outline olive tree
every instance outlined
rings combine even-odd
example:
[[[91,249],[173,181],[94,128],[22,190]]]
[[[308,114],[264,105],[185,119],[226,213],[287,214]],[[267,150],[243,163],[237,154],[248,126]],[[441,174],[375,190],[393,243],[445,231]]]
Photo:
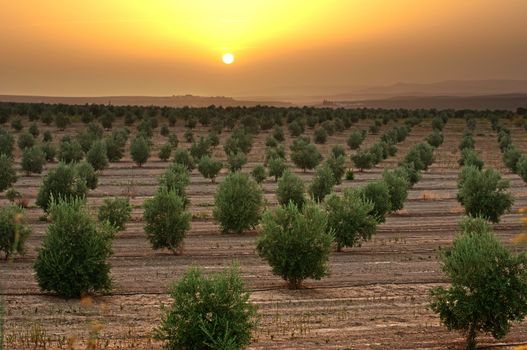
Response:
[[[203,177],[210,179],[213,184],[216,178],[223,166],[223,163],[220,161],[212,158],[208,156],[203,156],[198,164],[198,170]]]
[[[17,175],[15,170],[13,166],[13,161],[8,155],[4,154],[0,154],[0,192],[4,191],[14,184],[17,180]]]
[[[31,230],[27,223],[26,217],[23,212],[23,210],[20,206],[11,205],[0,208],[0,252],[4,253],[6,259],[15,254],[24,254],[24,246],[25,242],[31,233]]]
[[[278,184],[276,192],[277,200],[281,205],[285,205],[291,202],[297,206],[302,207],[306,201],[305,194],[305,187],[304,182],[302,179],[288,171],[285,171],[278,181]]]

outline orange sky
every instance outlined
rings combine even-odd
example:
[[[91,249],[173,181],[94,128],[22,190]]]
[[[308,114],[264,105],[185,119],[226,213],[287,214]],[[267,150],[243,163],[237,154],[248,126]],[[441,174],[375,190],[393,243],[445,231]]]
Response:
[[[81,95],[169,95],[173,94],[232,95],[236,96],[334,93],[345,92],[348,86],[390,84],[398,81],[413,82],[427,82],[451,79],[485,79],[494,78],[527,79],[527,0],[521,0],[289,0],[148,0],[77,1],[65,0],[25,0],[21,1],[4,1],[0,8],[0,94]],[[220,61],[224,52],[233,52],[236,62],[228,67]]]

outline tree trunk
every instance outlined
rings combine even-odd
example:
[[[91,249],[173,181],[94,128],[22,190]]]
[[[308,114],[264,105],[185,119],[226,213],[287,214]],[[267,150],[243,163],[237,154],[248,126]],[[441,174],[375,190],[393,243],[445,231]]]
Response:
[[[466,350],[475,350],[476,348],[476,339],[475,341],[476,335],[476,322],[472,322],[467,333],[467,339],[466,337],[467,346]]]

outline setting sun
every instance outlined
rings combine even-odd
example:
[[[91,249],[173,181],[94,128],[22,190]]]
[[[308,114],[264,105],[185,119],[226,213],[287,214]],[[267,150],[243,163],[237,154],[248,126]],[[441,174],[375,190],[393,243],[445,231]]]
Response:
[[[222,58],[223,63],[227,64],[228,65],[232,64],[234,61],[234,55],[231,53],[225,53]]]

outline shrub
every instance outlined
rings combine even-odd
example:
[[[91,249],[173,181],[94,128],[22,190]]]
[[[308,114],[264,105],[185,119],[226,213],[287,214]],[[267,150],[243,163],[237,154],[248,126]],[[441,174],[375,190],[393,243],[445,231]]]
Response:
[[[21,131],[23,128],[23,126],[22,121],[20,117],[18,117],[12,120],[14,121],[11,122],[11,126],[13,129],[17,131]]]
[[[328,215],[328,221],[327,230],[334,232],[334,238],[337,245],[337,251],[341,251],[342,247],[353,247],[361,244],[361,242],[370,240],[373,234],[376,233],[378,223],[377,218],[373,215],[374,205],[370,200],[365,199],[357,189],[346,189],[341,197],[335,194],[332,194],[326,198],[324,205]]]
[[[431,145],[427,143],[420,143],[413,146],[408,152],[404,159],[404,163],[414,163],[414,168],[418,171],[427,170],[429,166],[433,163],[434,159],[433,153],[433,149]]]
[[[516,147],[512,146],[511,146],[507,148],[506,148],[503,154],[503,161],[506,166],[513,172],[517,173],[517,164],[522,154]]]
[[[214,183],[216,178],[223,166],[222,162],[212,158],[208,156],[203,156],[199,162],[198,166],[198,170],[202,175],[202,176],[206,178],[211,179],[212,183]]]
[[[22,208],[14,205],[0,207],[0,251],[5,254],[6,259],[15,254],[23,254],[25,242],[31,233],[31,229],[28,225]]]
[[[318,280],[328,274],[328,264],[333,236],[332,231],[327,232],[328,215],[315,204],[307,204],[300,208],[290,202],[287,206],[278,207],[273,211],[266,212],[262,221],[262,234],[257,243],[257,253],[268,262],[272,269],[273,274],[278,275],[288,282],[290,289],[298,289],[304,279],[311,278]]]
[[[186,129],[184,134],[184,138],[187,143],[190,143],[194,141],[194,135],[192,129]]]
[[[192,171],[194,168],[194,163],[190,155],[187,150],[183,149],[176,149],[174,156],[174,163],[182,165],[189,171]]]
[[[242,166],[247,163],[247,158],[245,154],[243,152],[239,151],[235,153],[228,154],[228,157],[227,161],[229,166],[229,171],[234,172],[240,170],[241,170]]]
[[[141,136],[137,136],[132,142],[130,149],[131,156],[134,162],[140,167],[145,163],[146,163],[149,157],[150,153],[150,148],[147,140]]]
[[[51,198],[69,200],[75,198],[84,198],[87,192],[87,187],[86,182],[79,174],[73,165],[68,165],[64,163],[60,162],[56,168],[52,169],[44,176],[42,184],[37,194],[36,205],[48,212]]]
[[[432,147],[436,148],[442,144],[444,139],[442,132],[436,130],[436,131],[433,132],[426,137],[426,140]]]
[[[172,151],[172,145],[169,143],[165,143],[160,149],[158,155],[158,156],[162,161],[166,161],[170,158]]]
[[[288,125],[288,129],[291,136],[293,137],[297,137],[301,135],[304,131],[304,126],[297,120],[294,121]]]
[[[17,181],[17,177],[16,172],[13,166],[13,161],[9,156],[4,154],[0,154],[0,193],[7,189],[11,186]]]
[[[277,147],[279,143],[273,136],[268,136],[265,142],[266,147],[270,147],[272,148]]]
[[[467,343],[467,349],[476,349],[476,337],[478,332],[490,334],[496,338],[501,338],[507,334],[513,321],[522,321],[527,314],[527,257],[525,253],[516,255],[510,252],[491,231],[471,232],[456,236],[452,248],[443,251],[440,257],[443,270],[452,282],[452,286],[447,289],[439,286],[430,291],[431,309],[439,315],[442,323],[450,330],[460,330],[466,335]]]
[[[390,192],[387,184],[383,181],[376,181],[369,183],[365,186],[360,189],[361,193],[366,200],[370,200],[373,204],[374,207],[372,213],[377,219],[377,221],[381,223],[385,222],[385,216],[391,209],[391,201]]]
[[[62,139],[59,145],[58,159],[63,162],[67,163],[78,162],[84,157],[84,153],[80,144],[77,140],[73,140],[67,137]]]
[[[346,170],[345,169],[345,156],[341,156],[335,157],[332,153],[324,162],[323,164],[328,166],[331,170],[333,174],[334,178],[335,184],[341,184],[342,180],[342,178]]]
[[[324,200],[324,197],[330,193],[335,185],[335,180],[333,172],[328,165],[323,165],[317,168],[312,182],[309,188],[309,192],[311,196],[316,202],[320,202]]]
[[[86,161],[91,164],[96,171],[104,169],[108,166],[108,160],[106,146],[103,140],[98,140],[93,143],[90,149],[86,155]]]
[[[359,150],[356,154],[351,156],[351,159],[356,167],[357,167],[362,171],[365,169],[371,169],[373,165],[373,161],[374,161],[372,153],[368,150]]]
[[[492,232],[492,227],[490,223],[485,219],[481,217],[464,216],[461,220],[459,225],[462,233],[473,233]]]
[[[520,177],[526,182],[527,182],[527,157],[526,155],[522,155],[519,159],[517,163],[517,172]]]
[[[5,129],[0,127],[0,155],[4,154],[4,155],[11,157],[13,152],[14,138],[11,133],[6,130]]]
[[[23,152],[21,165],[23,170],[27,173],[28,177],[32,173],[36,173],[40,174],[46,161],[45,155],[40,146],[33,146],[29,148],[25,148]]]
[[[185,190],[189,183],[189,174],[188,170],[184,165],[173,163],[168,168],[161,176],[159,180],[159,184],[160,188],[164,188],[168,191],[174,191],[179,196],[184,199],[185,206],[189,205],[189,201],[185,192]]]
[[[464,148],[461,152],[461,158],[459,161],[459,165],[464,166],[473,166],[481,170],[484,166],[484,162],[480,159],[478,153],[472,148]]]
[[[292,148],[291,159],[295,165],[304,170],[304,173],[308,169],[314,169],[322,160],[322,156],[315,145],[310,143],[304,143],[299,145],[299,147]]]
[[[437,116],[432,119],[432,127],[434,130],[435,131],[441,131],[443,128],[445,123],[441,117]]]
[[[56,152],[56,150],[54,146],[49,142],[44,142],[42,145],[42,150],[44,153],[45,158],[47,162],[53,162],[55,158]]]
[[[211,146],[209,143],[208,139],[203,137],[199,137],[201,138],[196,142],[193,142],[189,150],[190,154],[197,163],[204,156],[210,156],[212,152],[211,150]]]
[[[252,136],[247,132],[244,129],[238,128],[232,131],[232,133],[225,143],[224,147],[224,151],[227,155],[240,152],[247,154],[249,153],[252,147]]]
[[[284,159],[276,157],[277,158],[272,158],[269,160],[267,165],[269,173],[269,176],[274,176],[275,180],[275,182],[279,180],[277,179],[282,176],[285,170],[287,170],[287,165]]]
[[[328,133],[325,128],[319,128],[314,131],[314,142],[318,144],[322,144],[326,143],[328,135]]]
[[[173,148],[177,148],[179,142],[178,138],[176,134],[170,134],[168,137],[168,141],[172,146]]]
[[[21,133],[18,138],[17,144],[20,150],[23,150],[27,148],[33,147],[35,144],[35,139],[33,135],[26,131],[22,133]]]
[[[347,171],[346,169],[345,178],[346,180],[350,181],[354,180],[354,173],[352,169],[348,169]]]
[[[367,135],[363,132],[358,130],[354,130],[350,135],[347,140],[347,144],[350,148],[351,149],[356,149],[360,147],[366,136]]]
[[[417,183],[421,178],[421,174],[420,173],[415,167],[414,163],[412,162],[405,162],[398,167],[394,171],[402,176],[406,178],[409,184],[409,187],[411,187]]]
[[[273,129],[273,131],[272,136],[279,142],[283,142],[285,139],[284,131],[283,130],[280,126],[276,125],[275,125]]]
[[[220,139],[218,133],[214,131],[210,131],[207,137],[207,141],[211,148],[213,148],[213,149],[220,144]]]
[[[475,145],[475,141],[471,133],[464,133],[462,140],[459,146],[460,151],[461,150],[469,148],[469,149],[473,149]]]
[[[502,180],[500,173],[492,169],[480,170],[472,166],[466,166],[462,168],[459,176],[457,200],[464,206],[466,214],[475,217],[477,216],[485,218],[492,222],[498,223],[500,216],[511,209],[513,202],[512,195],[506,190],[511,186],[508,180]]]
[[[86,186],[87,188],[92,190],[96,188],[97,188],[98,182],[98,174],[92,166],[92,165],[87,162],[84,161],[79,163],[75,166],[76,173],[77,171],[78,176],[86,182]]]
[[[408,179],[404,175],[399,172],[393,171],[389,171],[385,170],[383,173],[383,180],[387,185],[390,196],[391,212],[394,212],[403,208],[404,206],[404,202],[408,195],[409,183]]]
[[[253,177],[258,184],[260,184],[267,178],[267,174],[266,170],[264,166],[260,164],[261,165],[257,165],[251,172],[252,177]]]
[[[192,217],[190,213],[186,210],[185,198],[181,197],[174,189],[170,191],[165,188],[160,188],[156,193],[153,198],[146,200],[144,206],[144,216],[145,224],[144,229],[151,244],[153,249],[167,248],[175,254],[180,253],[180,246],[187,233],[190,228],[190,224]]]
[[[60,130],[64,130],[71,122],[71,121],[70,117],[62,113],[58,113],[57,115],[56,113],[54,120],[55,120],[55,124]]]
[[[60,200],[50,205],[51,223],[48,227],[34,264],[38,284],[42,290],[56,293],[61,296],[67,298],[79,297],[84,294],[101,291],[108,291],[111,287],[110,266],[107,260],[112,254],[113,229],[106,225],[97,226],[95,221],[89,214],[82,200],[76,199],[70,201]]]
[[[174,302],[169,309],[165,310],[161,324],[155,331],[155,338],[165,342],[166,349],[242,349],[251,342],[251,332],[255,325],[256,308],[249,301],[250,295],[246,290],[238,268],[234,266],[224,272],[205,276],[199,268],[190,268],[178,282],[173,285],[170,292]]]
[[[99,222],[108,222],[112,226],[118,231],[124,230],[126,222],[130,220],[131,216],[132,208],[129,202],[128,198],[105,198],[103,204],[99,207],[98,212],[98,218]]]
[[[253,228],[257,225],[260,219],[263,203],[263,196],[262,191],[256,182],[247,175],[240,172],[235,172],[229,174],[224,181],[220,184],[217,192],[215,196],[215,207],[213,213],[214,218],[219,224],[221,229],[224,233],[233,232],[240,233],[245,230]]]
[[[341,156],[345,157],[346,156],[344,147],[340,145],[336,145],[331,148],[331,153],[335,158],[339,158],[337,157]]]
[[[39,136],[40,132],[36,123],[32,123],[28,129],[29,133],[35,138]]]
[[[109,162],[117,162],[123,157],[124,153],[124,144],[122,144],[119,140],[114,137],[105,138],[106,154]]]
[[[160,134],[165,137],[166,137],[170,134],[170,130],[168,126],[169,125],[163,124],[160,129]]]
[[[20,192],[19,192],[12,187],[8,189],[5,194],[6,199],[7,199],[12,203],[16,201],[14,200],[20,199],[22,196]]]
[[[297,206],[302,207],[306,201],[305,194],[305,189],[304,182],[302,179],[286,170],[282,175],[278,181],[278,184],[276,192],[277,200],[281,205],[285,205],[291,202]]]
[[[99,119],[100,122],[104,129],[111,129],[112,127],[113,122],[115,118],[113,114],[111,113],[104,113]]]

